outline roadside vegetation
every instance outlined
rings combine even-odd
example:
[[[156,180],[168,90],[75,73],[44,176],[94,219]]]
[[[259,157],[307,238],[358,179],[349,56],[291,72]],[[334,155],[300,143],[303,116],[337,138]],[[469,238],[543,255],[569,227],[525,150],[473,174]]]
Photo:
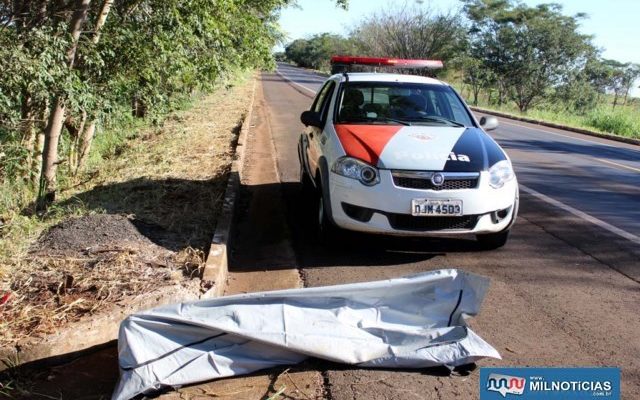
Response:
[[[456,86],[470,104],[530,117],[623,136],[640,138],[640,100],[629,95],[640,77],[640,65],[601,58],[601,51],[592,42],[592,37],[579,32],[580,24],[589,17],[583,14],[565,15],[560,5],[549,3],[531,7],[514,0],[461,0],[460,12],[439,12],[423,6],[404,6],[383,10],[372,15],[353,28],[347,37],[323,34],[291,42],[279,57],[304,67],[328,71],[330,56],[336,54],[366,55],[385,57],[443,59],[446,69],[434,72]]]
[[[278,11],[292,0],[231,0],[227,1],[171,0],[0,0],[0,332],[0,347],[30,336],[51,332],[63,324],[91,314],[130,295],[145,292],[166,282],[182,284],[197,276],[214,229],[217,208],[232,157],[237,128],[251,95],[252,70],[274,67],[271,49],[282,36],[277,25]],[[346,6],[345,1],[335,0],[335,5]]]
[[[7,1],[0,1],[0,181],[4,195],[0,199],[0,218],[5,219],[5,211],[37,199],[34,207],[41,211],[54,204],[58,190],[74,183],[78,174],[86,168],[89,160],[108,156],[126,134],[121,133],[143,121],[155,124],[194,93],[210,91],[219,80],[228,79],[234,71],[272,66],[271,48],[280,37],[276,22],[279,9],[288,4],[288,0],[181,1],[175,0],[125,0]]]
[[[58,202],[43,216],[16,215],[0,246],[0,297],[6,297],[0,307],[0,346],[8,346],[22,339],[54,332],[58,327],[96,313],[109,306],[127,300],[127,296],[149,293],[165,285],[191,286],[196,294],[200,287],[200,270],[216,224],[218,207],[223,197],[227,174],[234,155],[233,147],[254,86],[253,75],[245,75],[220,85],[209,95],[196,97],[181,110],[171,113],[161,124],[137,127],[118,147],[117,153],[81,174],[78,184],[60,191]]]
[[[201,152],[214,159],[193,168],[201,173],[223,176],[233,134],[227,132],[221,143],[209,138],[218,148],[203,147],[207,140],[196,142],[167,117],[173,111],[191,106],[198,97],[215,89],[225,98],[224,88],[241,71],[271,65],[270,49],[278,38],[274,24],[276,12],[286,1],[228,1],[222,2],[134,0],[103,0],[35,1],[0,1],[0,316],[1,346],[32,335],[51,332],[58,326],[118,301],[123,296],[141,292],[187,265],[188,275],[200,266],[203,248],[200,240],[181,239],[182,229],[193,228],[188,217],[179,222],[180,206],[167,201],[197,177],[180,173],[182,166],[174,166],[174,161],[200,160]],[[172,234],[172,244],[163,252],[153,251],[156,239],[152,234],[126,237],[140,223],[163,237]],[[197,185],[197,181],[190,186],[194,191],[174,200],[194,207],[193,195],[219,194],[214,183]],[[123,217],[104,220],[90,215],[104,212]],[[183,180],[160,182],[154,180],[163,173]],[[214,215],[215,200],[208,202],[207,214]],[[64,222],[70,217],[87,217],[80,222]],[[236,115],[227,110],[237,125],[241,111]],[[201,205],[191,214],[202,218]],[[151,257],[152,253],[163,255],[163,262]]]

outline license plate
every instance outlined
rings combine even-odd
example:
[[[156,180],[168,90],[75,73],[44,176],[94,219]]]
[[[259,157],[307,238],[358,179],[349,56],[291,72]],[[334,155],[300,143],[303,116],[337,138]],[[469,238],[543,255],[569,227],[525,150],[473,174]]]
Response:
[[[411,211],[413,216],[461,216],[463,213],[463,207],[462,200],[439,200],[415,199],[412,202],[412,209]]]

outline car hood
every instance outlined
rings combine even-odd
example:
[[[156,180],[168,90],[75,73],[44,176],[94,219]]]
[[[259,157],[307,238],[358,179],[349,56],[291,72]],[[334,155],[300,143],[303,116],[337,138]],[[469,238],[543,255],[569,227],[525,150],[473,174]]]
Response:
[[[416,170],[458,172],[477,172],[485,170],[497,162],[506,159],[505,153],[485,132],[478,128],[470,127],[416,126],[384,125],[336,124],[335,129],[346,155],[357,158],[383,169]]]

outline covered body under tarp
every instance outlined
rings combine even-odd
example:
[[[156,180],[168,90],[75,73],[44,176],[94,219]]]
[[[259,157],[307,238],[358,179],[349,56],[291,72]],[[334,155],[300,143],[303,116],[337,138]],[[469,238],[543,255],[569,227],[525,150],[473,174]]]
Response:
[[[244,374],[273,366],[296,364],[310,356],[361,367],[408,368],[424,368],[444,365],[454,367],[474,362],[483,357],[501,358],[495,349],[466,327],[465,318],[477,314],[489,284],[488,278],[452,269],[446,269],[395,279],[334,286],[253,293],[159,307],[130,316],[121,325],[119,335],[119,352],[120,380],[113,395],[114,400],[128,399],[166,386],[174,387],[219,378]]]

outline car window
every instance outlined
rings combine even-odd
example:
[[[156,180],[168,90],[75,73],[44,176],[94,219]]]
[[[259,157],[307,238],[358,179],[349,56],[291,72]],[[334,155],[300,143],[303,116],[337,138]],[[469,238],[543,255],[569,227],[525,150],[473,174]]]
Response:
[[[330,81],[325,89],[327,89],[321,102],[319,102],[320,105],[318,109],[321,114],[322,121],[326,121],[328,110],[331,100],[335,86],[335,82]]]
[[[391,124],[400,122],[414,124],[465,126],[473,126],[472,120],[462,102],[449,86],[433,84],[390,82],[352,82],[345,84],[340,101],[338,116],[338,122],[369,123],[384,123]]]
[[[324,101],[327,97],[327,95],[334,84],[334,82],[333,81],[329,81],[325,83],[325,84],[321,89],[315,99],[313,104],[310,110],[319,113],[321,113],[323,105],[324,105]]]
[[[454,119],[458,121],[464,119],[466,115],[466,110],[462,107],[462,103],[460,102],[458,98],[452,98],[456,95],[452,92],[445,92],[445,96],[449,99],[447,99],[451,107],[451,112],[453,113]]]

